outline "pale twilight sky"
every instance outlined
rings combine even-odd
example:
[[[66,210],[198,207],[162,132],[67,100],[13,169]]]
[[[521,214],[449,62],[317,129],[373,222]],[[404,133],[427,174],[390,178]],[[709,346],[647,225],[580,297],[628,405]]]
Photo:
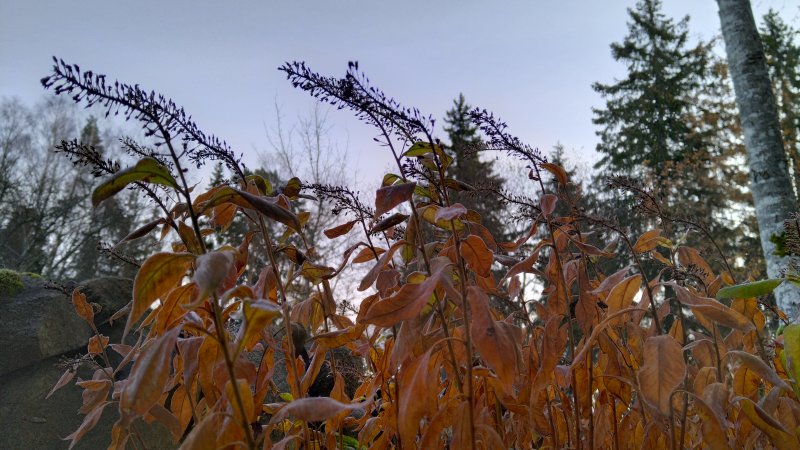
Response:
[[[255,149],[267,149],[264,125],[273,126],[277,101],[287,124],[311,108],[313,102],[306,93],[293,89],[276,68],[287,60],[304,60],[314,69],[328,75],[343,76],[348,60],[357,60],[375,85],[404,104],[436,116],[439,133],[442,117],[460,91],[470,104],[492,110],[509,124],[511,132],[533,146],[548,152],[558,141],[566,146],[570,159],[588,164],[595,160],[594,149],[597,142],[590,108],[602,106],[602,100],[591,89],[592,81],[610,82],[624,74],[622,65],[611,59],[609,45],[626,35],[627,8],[634,6],[635,0],[393,1],[258,1],[214,2],[205,0],[63,1],[0,0],[0,97],[16,96],[31,104],[43,95],[38,80],[49,73],[52,55],[114,78],[165,94],[192,114],[201,128],[228,141],[253,166]],[[372,185],[388,165],[388,155],[372,142],[373,129],[352,119],[347,111],[330,111],[329,118],[334,128],[332,138],[348,148],[351,170],[359,170],[359,185]],[[676,20],[689,13],[692,37],[708,40],[718,34],[719,22],[715,0],[664,0],[664,13]],[[758,20],[771,6],[789,23],[800,23],[800,0],[751,0]]]

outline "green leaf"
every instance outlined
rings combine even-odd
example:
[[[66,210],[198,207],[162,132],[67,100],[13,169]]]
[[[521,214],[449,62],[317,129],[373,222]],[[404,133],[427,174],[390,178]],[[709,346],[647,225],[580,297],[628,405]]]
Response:
[[[767,279],[754,282],[725,287],[719,290],[716,296],[717,299],[732,298],[751,298],[766,295],[770,293],[785,280],[783,279]]]
[[[177,188],[178,184],[169,172],[167,168],[160,164],[157,160],[148,157],[141,160],[134,166],[118,172],[113,175],[96,188],[92,195],[92,203],[95,207],[104,200],[111,197],[131,183],[138,181],[162,185],[168,187]]]
[[[404,156],[411,157],[417,157],[425,155],[432,152],[434,148],[432,147],[430,143],[420,141],[412,145],[404,154]]]
[[[786,326],[783,332],[785,365],[789,373],[795,381],[795,392],[797,392],[800,387],[797,382],[800,382],[800,324],[791,324]]]

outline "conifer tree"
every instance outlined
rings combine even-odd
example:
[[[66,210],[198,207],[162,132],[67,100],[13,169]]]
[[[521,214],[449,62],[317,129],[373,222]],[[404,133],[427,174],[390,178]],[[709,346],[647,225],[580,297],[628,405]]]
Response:
[[[600,199],[615,219],[635,236],[655,226],[670,227],[676,224],[692,229],[704,228],[709,233],[688,233],[683,243],[701,247],[708,243],[708,236],[714,236],[723,249],[731,249],[753,233],[746,227],[753,222],[725,216],[723,211],[749,204],[741,164],[736,164],[737,156],[744,153],[731,131],[735,124],[734,116],[719,110],[723,102],[732,103],[725,71],[712,57],[709,44],[701,42],[693,45],[689,43],[688,16],[676,22],[662,14],[660,0],[641,0],[629,12],[628,33],[622,42],[611,44],[613,58],[627,65],[627,76],[611,84],[595,83],[593,88],[606,99],[605,108],[595,109],[594,123],[601,127],[597,133],[601,140],[596,149],[602,157],[595,167],[600,170],[600,176],[624,176],[651,192],[659,204],[659,213],[678,222],[648,220],[641,213],[642,209],[654,213],[652,205],[643,204],[640,197],[626,200],[614,195]],[[707,251],[705,255],[714,261],[718,252]],[[624,181],[614,185],[626,188]],[[641,211],[630,211],[635,204]]]
[[[505,180],[493,172],[492,161],[481,161],[477,152],[481,142],[477,127],[471,123],[469,115],[470,107],[466,102],[463,94],[459,94],[458,98],[454,100],[452,108],[446,112],[445,121],[446,125],[444,129],[448,134],[450,144],[447,148],[455,158],[449,170],[449,176],[479,189],[484,188],[501,188]],[[505,231],[499,219],[501,215],[497,213],[498,203],[484,195],[473,192],[450,192],[451,200],[462,203],[466,207],[479,213],[482,219],[482,224],[490,230],[499,239]]]
[[[777,106],[784,145],[796,195],[800,192],[800,45],[798,41],[800,30],[792,27],[784,22],[775,10],[770,10],[763,18],[762,26],[760,32]]]

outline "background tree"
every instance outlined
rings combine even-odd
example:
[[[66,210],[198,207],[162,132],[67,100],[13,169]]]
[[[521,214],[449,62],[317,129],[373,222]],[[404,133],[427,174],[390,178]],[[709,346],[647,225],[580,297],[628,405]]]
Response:
[[[720,21],[742,126],[750,171],[750,183],[759,227],[760,241],[767,264],[767,271],[770,277],[777,277],[787,261],[774,253],[775,246],[770,237],[781,232],[781,223],[798,208],[782,139],[779,117],[763,47],[748,0],[718,0]],[[778,306],[795,318],[795,305],[800,303],[800,291],[785,283],[774,292]]]
[[[481,141],[477,128],[470,120],[469,113],[472,107],[466,103],[463,94],[459,94],[458,98],[454,100],[452,108],[446,112],[444,129],[447,133],[450,144],[446,148],[454,155],[454,160],[449,170],[449,176],[477,188],[477,192],[451,191],[450,195],[453,202],[459,202],[469,209],[475,210],[481,215],[482,223],[488,229],[498,238],[507,233],[498,213],[498,201],[485,193],[480,193],[481,189],[502,188],[505,180],[494,172],[492,161],[481,161],[478,151]]]
[[[749,236],[746,220],[726,216],[725,211],[747,205],[747,191],[732,190],[731,181],[742,182],[740,163],[735,155],[742,150],[733,145],[731,115],[719,109],[726,100],[725,69],[714,61],[707,43],[689,44],[688,16],[676,23],[662,14],[659,0],[641,0],[629,12],[628,33],[622,42],[611,44],[612,56],[627,66],[627,76],[613,84],[594,83],[593,88],[607,100],[604,108],[595,110],[594,123],[600,126],[597,150],[602,156],[596,167],[599,171],[598,179],[618,175],[611,185],[635,194],[628,197],[603,193],[594,201],[602,203],[615,219],[635,236],[657,225],[655,217],[664,218],[658,226],[669,227],[676,223],[690,230],[706,230],[700,233],[687,233],[682,243],[712,249],[707,236],[714,236],[724,249],[734,248]],[[718,260],[718,268],[723,264],[716,252],[706,251],[706,255]]]
[[[34,272],[59,280],[70,278],[84,279],[102,275],[133,276],[137,267],[109,259],[108,249],[149,217],[140,217],[147,210],[138,194],[128,192],[97,209],[92,209],[88,199],[93,188],[92,174],[83,165],[70,165],[54,151],[65,140],[78,138],[74,144],[90,147],[103,157],[113,157],[119,149],[108,149],[106,142],[114,139],[103,138],[96,119],[86,117],[71,104],[57,98],[46,98],[32,108],[12,99],[4,99],[0,105],[0,210],[0,266],[22,271]],[[153,239],[145,239],[126,244],[116,250],[134,259],[148,252]]]
[[[795,195],[800,194],[800,46],[797,41],[800,31],[786,24],[774,10],[770,10],[763,18],[762,25],[760,32],[777,106],[784,146],[790,167],[790,173],[793,179]]]

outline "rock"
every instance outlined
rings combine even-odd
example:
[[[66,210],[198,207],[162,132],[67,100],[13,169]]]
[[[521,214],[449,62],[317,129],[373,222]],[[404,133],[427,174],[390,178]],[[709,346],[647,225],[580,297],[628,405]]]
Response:
[[[43,280],[31,275],[11,273],[18,276],[22,289],[0,289],[0,306],[3,310],[0,326],[0,423],[4,425],[0,437],[0,449],[67,449],[70,442],[61,440],[78,428],[85,416],[77,413],[82,404],[82,390],[73,384],[80,379],[91,379],[91,369],[81,368],[73,381],[55,392],[48,400],[44,398],[66,370],[60,360],[84,354],[91,329],[74,311],[70,296],[58,289],[46,288]],[[89,302],[98,305],[100,310],[95,314],[95,322],[102,333],[111,337],[111,342],[119,342],[125,322],[107,324],[108,318],[130,301],[133,283],[128,279],[111,277],[88,280],[77,285],[86,295]],[[120,415],[113,405],[109,405],[104,411],[96,427],[83,437],[74,448],[79,449],[107,448],[111,440],[111,428]],[[135,426],[147,449],[169,449],[176,448],[168,431],[158,423],[148,424],[138,421]],[[16,286],[14,277],[3,276],[0,269],[0,283],[7,282],[4,286]]]
[[[3,319],[0,324],[0,375],[28,366],[48,357],[62,354],[84,348],[91,333],[90,327],[75,313],[70,300],[63,292],[45,288],[43,279],[22,275],[21,279],[24,289],[11,296],[0,296],[0,303],[3,309]]]
[[[68,449],[69,441],[61,440],[77,429],[85,416],[77,412],[82,403],[82,390],[73,383],[79,379],[91,379],[91,370],[81,368],[74,380],[54,393],[50,398],[44,399],[63,373],[64,369],[57,367],[60,357],[54,356],[0,377],[0,421],[3,425],[3,430],[0,434],[0,449]],[[113,403],[105,408],[98,424],[77,443],[73,450],[106,449],[111,441],[111,430],[113,425],[120,416]],[[157,423],[147,424],[138,420],[134,425],[144,440],[147,449],[172,449],[177,447],[166,428]],[[127,448],[135,448],[129,444]]]

